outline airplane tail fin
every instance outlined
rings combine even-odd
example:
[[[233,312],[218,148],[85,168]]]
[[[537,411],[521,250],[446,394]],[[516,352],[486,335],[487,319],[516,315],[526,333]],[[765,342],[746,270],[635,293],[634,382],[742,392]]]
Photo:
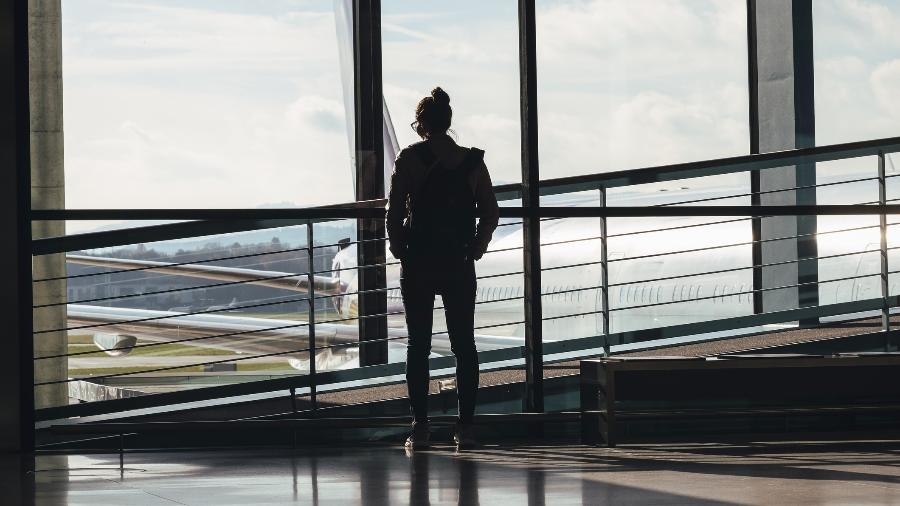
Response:
[[[355,175],[356,167],[355,120],[353,21],[353,0],[334,0],[334,7],[343,93],[345,113],[351,163],[351,178],[355,191],[356,179]],[[383,124],[384,171],[383,175],[385,192],[388,190],[394,162],[399,151],[399,146],[390,114],[384,97],[382,96]]]

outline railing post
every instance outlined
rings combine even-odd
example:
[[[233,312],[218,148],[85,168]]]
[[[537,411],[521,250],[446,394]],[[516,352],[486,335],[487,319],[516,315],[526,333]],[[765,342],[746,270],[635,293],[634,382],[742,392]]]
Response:
[[[315,290],[314,233],[314,225],[312,221],[307,221],[308,287],[308,326],[309,352],[309,367],[308,371],[310,395],[310,400],[313,412],[317,411],[316,364],[316,323],[315,308],[316,294]]]
[[[891,331],[890,317],[889,296],[889,275],[886,212],[879,213],[880,227],[881,284],[882,300],[882,326],[884,331]],[[887,204],[886,188],[885,165],[885,153],[879,150],[878,158],[879,205],[883,206]],[[886,337],[885,344],[885,351],[889,351],[889,344],[888,337]]]
[[[609,344],[608,337],[610,330],[609,291],[608,260],[608,225],[606,216],[600,217],[601,233],[601,280],[602,314],[603,324],[602,328],[604,339],[604,354],[608,355]],[[605,187],[600,187],[600,207],[606,208],[607,204],[607,191]]]

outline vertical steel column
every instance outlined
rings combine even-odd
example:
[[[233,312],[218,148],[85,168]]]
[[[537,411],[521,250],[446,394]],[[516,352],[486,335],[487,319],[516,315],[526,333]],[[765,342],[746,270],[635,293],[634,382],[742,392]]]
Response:
[[[34,378],[32,316],[32,274],[30,204],[31,166],[28,30],[28,0],[11,0],[0,3],[0,169],[0,231],[3,235],[4,248],[0,249],[0,263],[4,282],[0,289],[0,315],[6,325],[7,346],[0,358],[0,397],[4,402],[4,408],[0,412],[0,452],[19,452],[26,454],[34,450]],[[23,458],[22,465],[33,466]]]
[[[608,261],[608,217],[604,216],[601,219],[601,282],[602,290],[601,294],[602,300],[602,309],[604,345],[604,355],[609,355],[609,347],[608,336],[610,332],[609,290]],[[605,187],[600,187],[600,207],[606,208],[607,204],[607,191]]]
[[[519,29],[520,94],[522,174],[522,203],[525,210],[523,221],[523,252],[525,324],[525,342],[526,384],[524,406],[525,412],[544,412],[543,387],[543,356],[542,333],[540,217],[536,211],[540,207],[537,104],[535,0],[519,0],[518,7]]]
[[[384,180],[383,111],[381,48],[380,0],[355,0],[353,4],[356,152],[356,200],[361,201],[379,199],[385,196]],[[385,225],[382,219],[359,219],[358,224],[358,281],[357,312],[359,316],[360,362],[361,366],[387,363],[387,310],[386,279]]]
[[[31,248],[32,235],[31,212],[31,137],[29,42],[28,38],[29,16],[28,0],[14,0],[15,18],[14,34],[16,67],[14,72],[16,101],[15,108],[16,135],[18,147],[15,151],[16,207],[15,219],[16,223],[17,278],[19,349],[20,395],[20,448],[22,452],[33,453],[35,442],[34,411],[34,346],[33,321],[31,308],[33,297],[32,261]]]
[[[793,36],[794,96],[795,144],[797,148],[815,147],[815,92],[813,34],[814,25],[813,20],[812,1],[792,1]],[[819,288],[818,243],[815,236],[818,224],[818,216],[814,214],[796,217],[796,229],[799,236],[796,245],[796,257],[801,260],[797,263],[798,299],[798,307],[812,307],[820,305]],[[795,192],[797,205],[815,205],[817,201],[816,162],[798,163],[795,169],[796,186],[801,188]],[[814,317],[799,321],[800,326],[813,327],[818,326],[820,318]]]
[[[307,225],[308,279],[308,292],[307,292],[309,311],[308,315],[309,365],[308,374],[309,378],[310,400],[313,411],[317,411],[316,358],[316,317],[315,310],[316,294],[315,290],[314,233],[314,225],[312,221],[307,221]]]
[[[757,56],[758,50],[757,43],[756,0],[747,0],[748,82],[748,89],[750,154],[760,154],[759,123],[759,89]],[[753,312],[757,314],[763,313],[762,268],[757,266],[762,265],[762,245],[759,241],[762,235],[761,228],[761,217],[751,217],[752,247],[752,268]],[[760,206],[760,171],[750,171],[751,206]]]
[[[882,212],[879,216],[880,224],[881,285],[882,299],[882,326],[884,331],[890,331],[891,327],[890,321],[889,292],[889,275],[886,213]],[[885,162],[885,155],[883,151],[879,151],[878,156],[879,203],[882,207],[887,204],[886,191]],[[886,337],[885,347],[885,351],[889,351],[889,342]]]

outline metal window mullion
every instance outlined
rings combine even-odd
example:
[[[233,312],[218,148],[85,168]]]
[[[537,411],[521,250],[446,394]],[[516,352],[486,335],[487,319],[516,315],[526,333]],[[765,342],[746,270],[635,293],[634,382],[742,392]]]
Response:
[[[518,0],[519,63],[520,93],[522,177],[523,229],[523,263],[525,294],[524,300],[525,320],[525,366],[526,376],[523,406],[525,412],[544,412],[543,385],[542,308],[541,289],[541,270],[540,219],[536,211],[540,208],[540,184],[538,150],[537,88],[536,71],[536,32],[534,0]]]
[[[608,355],[609,351],[608,338],[610,331],[609,285],[608,265],[608,225],[606,217],[600,217],[601,235],[601,279],[602,314],[603,324],[602,328],[604,339],[604,353]],[[600,187],[600,207],[606,207],[607,203],[607,193],[605,187]]]
[[[310,399],[313,412],[315,413],[317,409],[316,366],[316,311],[315,304],[316,300],[315,296],[314,261],[314,225],[312,221],[307,221],[307,235],[308,271],[307,275],[308,283],[308,332],[309,346],[308,367]]]
[[[0,440],[0,451],[25,455],[33,452],[35,445],[35,393],[32,386],[34,382],[33,313],[29,307],[33,302],[32,258],[31,253],[33,246],[31,196],[31,137],[29,75],[28,0],[11,0],[0,5],[0,104],[0,161],[3,167],[2,184],[5,244],[2,260],[6,267],[5,286],[1,297],[5,320],[12,323],[8,328],[10,341],[4,353],[2,394],[5,402],[4,433]],[[33,470],[33,459],[23,459],[25,472]]]
[[[749,107],[748,116],[750,151],[751,155],[760,153],[759,125],[759,101],[757,25],[756,20],[756,0],[747,0],[747,19],[746,28],[748,45],[748,103]],[[753,304],[754,315],[764,313],[762,292],[756,290],[762,289],[762,278],[763,268],[758,266],[763,265],[762,250],[762,244],[757,241],[761,238],[762,219],[756,215],[751,222],[751,230],[753,243],[752,250],[752,263],[754,267],[752,272]],[[760,194],[761,190],[759,170],[749,171],[751,191],[751,206],[761,206]]]
[[[356,177],[356,201],[382,201],[385,194],[384,181],[382,64],[381,55],[381,0],[353,0],[354,46],[354,64],[356,151],[355,155]],[[357,298],[358,315],[380,315],[386,312],[387,302],[386,293],[368,291],[386,288],[386,271],[384,267],[369,266],[386,264],[384,217],[371,215],[358,219],[357,279],[359,292],[369,292]],[[387,318],[359,318],[360,365],[365,366],[388,363],[388,347],[382,338],[387,337]]]
[[[889,272],[887,238],[887,218],[885,212],[879,213],[881,271],[882,311],[882,326],[884,331],[890,331],[891,327],[890,323],[889,290]],[[878,152],[878,159],[879,205],[886,206],[886,199],[885,156],[884,152]],[[885,351],[889,350],[889,343],[886,337],[885,346]]]

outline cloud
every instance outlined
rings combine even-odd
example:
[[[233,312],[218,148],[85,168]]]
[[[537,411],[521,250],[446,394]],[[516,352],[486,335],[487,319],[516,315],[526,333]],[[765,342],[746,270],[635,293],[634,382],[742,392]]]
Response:
[[[880,107],[888,111],[893,115],[895,119],[900,119],[900,59],[895,59],[879,65],[872,73],[871,78],[872,88],[877,99]]]
[[[609,0],[540,2],[537,19],[540,146],[542,174],[548,177],[591,173],[744,154],[749,152],[747,119],[746,10],[740,2],[710,1],[649,0],[636,4]]]
[[[209,8],[187,8],[129,3],[122,4],[103,0],[71,4],[64,16],[64,85],[67,203],[71,207],[253,207],[263,202],[294,202],[304,206],[352,200],[352,182],[334,25],[332,13],[285,11],[270,13],[225,11],[238,4],[209,4]]]
[[[728,67],[728,76],[735,61],[746,60],[746,38],[742,28],[746,23],[746,10],[741,2],[721,1],[645,0],[638,6],[632,3],[614,0],[568,1],[543,2],[537,16],[537,25],[539,66],[543,73],[568,75],[567,80],[572,85],[625,80],[641,85],[651,83],[656,86],[666,86],[669,79],[680,81],[686,76],[709,76]],[[603,79],[589,79],[602,73]]]
[[[342,202],[353,197],[333,14],[319,10],[209,2],[182,6],[87,0],[66,7],[64,56],[68,198],[72,207],[251,207],[263,202],[293,202],[303,205]],[[633,3],[609,0],[549,1],[538,2],[538,67],[541,170],[546,178],[747,153],[746,57],[743,1],[644,0],[638,9]],[[517,181],[520,176],[518,41],[515,6],[460,0],[452,11],[438,12],[430,3],[384,4],[384,90],[401,145],[418,140],[408,127],[416,102],[437,84],[449,91],[460,144],[483,147],[495,181]]]
[[[850,0],[821,0],[814,3],[814,26],[816,91],[816,132],[818,145],[896,136],[898,131],[897,96],[890,86],[896,86],[896,57],[900,44],[900,6],[897,2]]]
[[[866,30],[866,38],[849,37],[855,47],[860,44],[869,44],[875,41],[882,43],[887,42],[894,44],[900,43],[900,33],[897,32],[897,28],[900,23],[900,17],[896,11],[896,5],[894,9],[882,2],[859,0],[830,0],[833,4],[832,8],[839,10],[842,15],[840,20],[844,26],[848,28],[847,33],[852,34],[856,28],[862,28]]]
[[[318,96],[304,96],[289,105],[286,114],[286,119],[291,126],[298,127],[302,123],[306,123],[313,128],[344,133],[346,129],[343,104],[338,101]]]

